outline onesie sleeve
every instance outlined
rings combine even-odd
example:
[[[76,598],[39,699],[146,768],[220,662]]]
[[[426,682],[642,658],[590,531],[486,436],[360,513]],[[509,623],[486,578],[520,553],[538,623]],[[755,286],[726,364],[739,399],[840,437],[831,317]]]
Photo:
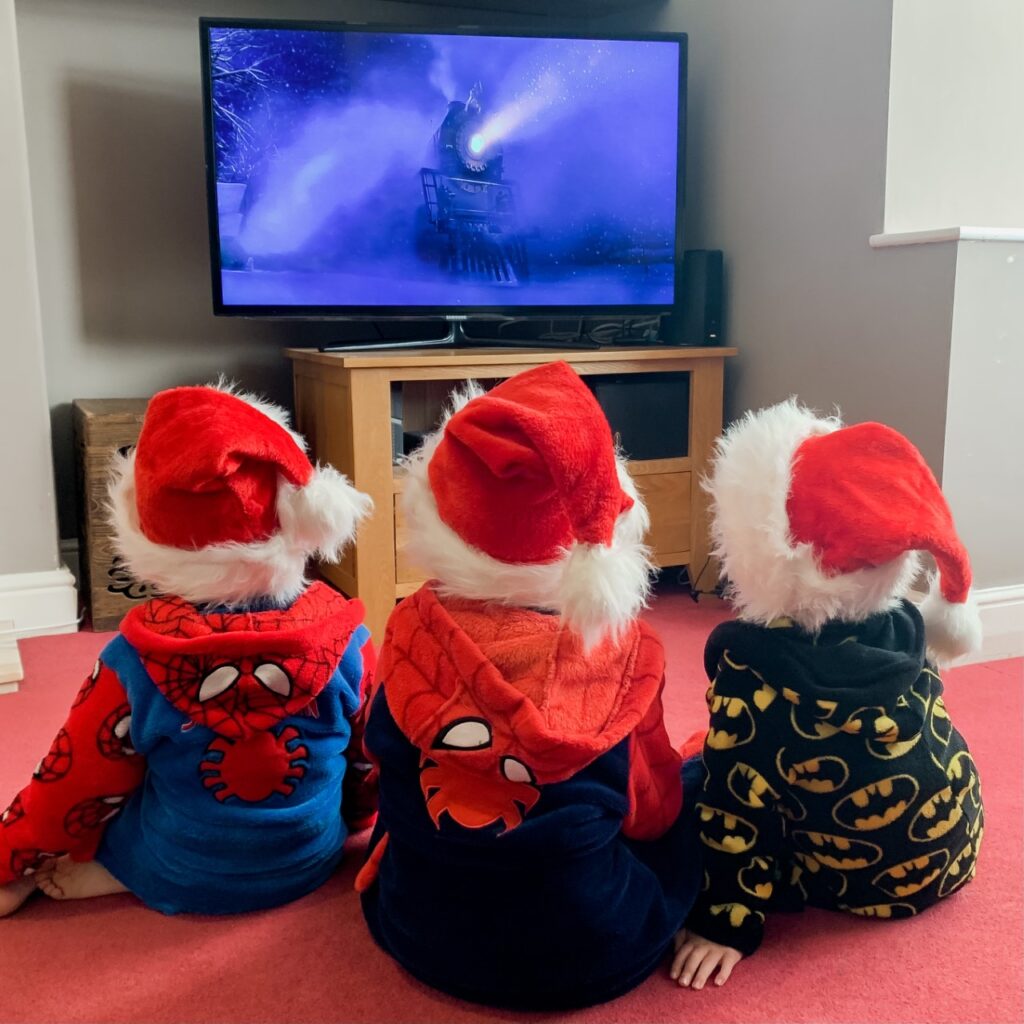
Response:
[[[344,778],[342,807],[345,820],[351,830],[358,831],[371,827],[375,819],[377,807],[377,780],[376,771],[365,750],[363,739],[366,719],[373,690],[376,668],[376,652],[368,631],[364,630],[364,637],[360,646],[361,664],[361,675],[358,694],[360,704],[351,718],[352,732],[346,754],[347,766]]]
[[[0,885],[32,873],[47,859],[68,853],[77,861],[91,860],[99,844],[106,822],[120,810],[128,796],[141,784],[145,773],[145,759],[131,747],[131,711],[124,686],[111,668],[98,660],[93,672],[80,689],[68,717],[26,787],[21,790],[0,817]]]
[[[683,794],[681,772],[681,757],[671,744],[665,725],[662,697],[664,678],[658,693],[640,724],[629,737],[629,772],[628,787],[629,809],[623,824],[624,835],[639,840],[653,840],[662,836],[676,820],[682,807]]]
[[[768,781],[770,735],[759,736],[757,732],[771,733],[758,709],[775,695],[769,686],[758,690],[759,677],[747,666],[734,662],[727,651],[722,651],[707,699],[711,719],[703,753],[706,775],[705,786],[694,810],[704,855],[705,883],[685,927],[706,939],[735,948],[747,956],[760,946],[766,914],[776,883],[781,832],[777,792]]]

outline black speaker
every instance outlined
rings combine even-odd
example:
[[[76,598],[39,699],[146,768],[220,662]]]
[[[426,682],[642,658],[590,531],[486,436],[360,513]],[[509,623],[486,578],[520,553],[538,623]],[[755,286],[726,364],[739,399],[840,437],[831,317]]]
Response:
[[[663,324],[664,340],[671,344],[697,346],[715,346],[724,344],[724,262],[722,250],[685,250],[681,270],[680,293],[677,310]]]

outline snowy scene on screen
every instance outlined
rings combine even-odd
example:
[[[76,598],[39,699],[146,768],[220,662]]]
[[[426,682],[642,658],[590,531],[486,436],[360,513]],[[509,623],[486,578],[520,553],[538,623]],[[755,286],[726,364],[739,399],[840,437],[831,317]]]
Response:
[[[671,41],[613,41],[213,27],[209,30],[210,77],[222,291],[224,306],[668,306],[673,300],[679,112],[679,46]]]

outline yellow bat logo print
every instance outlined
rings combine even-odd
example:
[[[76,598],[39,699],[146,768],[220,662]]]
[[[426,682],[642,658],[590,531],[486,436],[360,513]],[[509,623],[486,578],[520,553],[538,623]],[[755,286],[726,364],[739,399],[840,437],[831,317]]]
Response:
[[[954,892],[973,878],[975,873],[978,848],[978,841],[973,842],[969,841],[949,865],[939,885],[938,896],[944,897]]]
[[[813,793],[831,793],[843,787],[849,777],[849,770],[845,761],[833,755],[824,755],[797,762],[785,767],[784,759],[785,748],[781,748],[776,755],[776,766],[779,773],[789,784]]]
[[[839,899],[845,894],[847,887],[846,877],[840,872],[826,868],[815,857],[795,850],[793,855],[798,864],[794,868],[802,875],[804,871],[811,876],[821,876],[819,881],[823,882],[834,898]],[[799,885],[806,903],[808,897],[806,888],[801,881]]]
[[[728,853],[742,853],[751,849],[756,841],[758,834],[757,828],[744,819],[703,803],[697,803],[701,825],[700,830],[701,841],[709,848]]]
[[[955,797],[951,786],[946,786],[931,797],[921,806],[911,821],[908,832],[909,838],[914,841],[925,842],[940,838],[956,826],[963,816],[962,800],[967,796],[967,789],[961,791],[959,800]]]
[[[880,712],[874,719],[866,732],[865,739],[867,750],[874,757],[885,760],[892,760],[903,756],[915,747],[921,738],[920,721],[916,715],[902,715],[909,734],[903,739],[900,725],[881,709],[861,709],[866,710],[876,710]],[[915,731],[910,734],[911,726]]]
[[[756,730],[752,715],[746,701],[740,697],[721,695],[713,692],[709,701],[709,710],[713,716],[719,716],[718,725],[709,728],[705,742],[710,749],[719,750],[729,749],[746,744],[752,740]],[[721,714],[723,713],[729,724],[722,725]]]
[[[804,820],[807,816],[807,810],[796,796],[791,792],[787,792],[778,799],[777,808],[782,815],[790,822],[798,822]]]
[[[831,738],[840,732],[856,734],[861,730],[861,721],[851,718],[841,725],[833,724],[830,720],[838,708],[838,702],[830,700],[817,700],[805,705],[800,700],[800,696],[787,688],[783,688],[783,697],[791,703],[790,722],[794,731],[803,738],[815,740]]]
[[[709,908],[712,916],[727,915],[730,925],[739,928],[746,919],[752,915],[761,921],[765,920],[764,914],[737,903],[727,903],[723,904],[713,905]]]
[[[837,824],[859,831],[869,831],[884,827],[899,818],[915,800],[919,791],[918,783],[911,775],[902,774],[889,777],[856,790],[838,802],[833,809],[832,815]]]
[[[808,854],[822,865],[841,871],[854,870],[873,865],[881,859],[882,851],[877,845],[861,840],[806,830],[796,830],[793,834],[794,841]]]
[[[968,794],[975,808],[981,808],[980,782],[974,761],[969,752],[965,750],[954,755],[945,771],[948,779],[956,792],[958,802],[963,803],[965,798]],[[958,785],[961,781],[967,779],[964,785]]]
[[[765,807],[765,798],[778,799],[779,794],[772,788],[762,774],[751,766],[741,762],[737,762],[730,771],[727,777],[727,786],[731,794],[741,803],[748,807],[759,809]]]
[[[738,884],[743,891],[760,899],[766,900],[771,897],[773,890],[773,874],[768,861],[761,857],[755,857],[738,872]]]
[[[931,732],[940,743],[947,745],[952,732],[952,724],[942,698],[938,695],[933,702],[929,719]]]
[[[873,880],[873,884],[891,897],[898,898],[912,895],[931,885],[942,872],[949,860],[948,850],[942,849],[903,862],[878,873]]]
[[[857,907],[840,905],[840,909],[860,917],[884,919],[902,919],[912,917],[916,912],[913,906],[906,903],[899,902],[895,903],[879,904]]]

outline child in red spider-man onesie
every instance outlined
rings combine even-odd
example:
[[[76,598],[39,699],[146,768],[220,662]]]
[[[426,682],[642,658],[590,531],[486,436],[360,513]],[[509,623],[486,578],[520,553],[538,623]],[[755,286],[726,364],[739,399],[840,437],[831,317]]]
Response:
[[[695,897],[699,872],[695,825],[682,813],[684,781],[700,786],[669,741],[663,717],[664,652],[656,634],[637,618],[647,593],[649,568],[642,540],[648,521],[645,508],[614,449],[610,429],[593,396],[568,365],[559,362],[515,376],[486,394],[473,389],[458,398],[451,417],[410,462],[403,492],[412,559],[434,578],[394,610],[388,625],[365,732],[366,751],[379,769],[380,810],[368,861],[357,880],[367,921],[376,941],[419,979],[453,994],[490,1004],[553,1009],[605,1001],[640,983],[663,958]]]
[[[309,555],[337,558],[371,503],[331,467],[313,468],[281,409],[222,388],[195,387],[164,391],[151,400],[136,450],[118,459],[111,487],[111,512],[119,553],[134,576],[164,595],[132,609],[77,695],[68,718],[27,785],[0,818],[0,915],[15,911],[36,886],[58,900],[129,890],[161,912],[227,913],[268,907],[297,898],[323,883],[339,861],[347,827],[341,813],[343,777],[348,822],[373,814],[352,782],[366,772],[345,768],[360,744],[352,742],[352,727],[374,659],[359,601],[348,601],[321,583],[307,584],[304,573]]]

